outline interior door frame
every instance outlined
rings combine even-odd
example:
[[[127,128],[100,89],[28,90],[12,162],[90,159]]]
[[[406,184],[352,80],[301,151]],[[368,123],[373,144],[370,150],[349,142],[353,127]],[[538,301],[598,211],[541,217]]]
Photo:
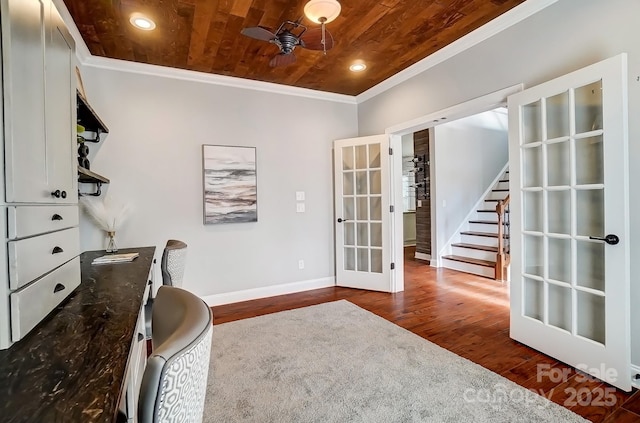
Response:
[[[430,128],[462,118],[507,106],[507,97],[523,90],[525,86],[521,83],[487,94],[462,103],[451,106],[387,128],[385,132],[389,137],[389,145],[394,151],[391,162],[390,173],[391,204],[397,205],[398,209],[393,215],[391,221],[391,258],[395,265],[395,271],[391,272],[393,292],[404,291],[404,269],[403,214],[398,207],[403,204],[402,187],[402,136]],[[440,251],[444,247],[438,244],[436,219],[437,207],[437,191],[431,186],[431,259],[430,263],[432,267],[441,267]],[[430,181],[434,180],[435,167],[437,166],[433,159],[433,131],[430,131]]]

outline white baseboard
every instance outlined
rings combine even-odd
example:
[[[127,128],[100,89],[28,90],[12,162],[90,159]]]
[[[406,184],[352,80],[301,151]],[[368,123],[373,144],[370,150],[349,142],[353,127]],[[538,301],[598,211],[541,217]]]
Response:
[[[317,279],[297,282],[245,290],[200,297],[210,306],[215,306],[269,297],[294,293],[335,286],[335,276]]]
[[[417,252],[416,252],[414,257],[417,259],[422,260],[430,261],[431,259],[431,255],[423,253]]]

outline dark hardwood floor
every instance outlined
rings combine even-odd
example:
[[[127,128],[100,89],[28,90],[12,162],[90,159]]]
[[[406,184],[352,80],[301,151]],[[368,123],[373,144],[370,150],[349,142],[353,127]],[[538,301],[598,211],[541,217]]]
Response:
[[[408,249],[405,253],[405,291],[397,294],[380,293],[335,287],[214,307],[214,324],[218,324],[321,303],[345,299],[419,335],[424,338],[501,375],[524,387],[540,393],[555,402],[594,422],[617,423],[640,422],[640,392],[625,393],[597,380],[593,380],[565,365],[509,338],[509,302],[507,286],[493,280],[445,269],[435,269],[422,262],[412,259],[414,250]]]

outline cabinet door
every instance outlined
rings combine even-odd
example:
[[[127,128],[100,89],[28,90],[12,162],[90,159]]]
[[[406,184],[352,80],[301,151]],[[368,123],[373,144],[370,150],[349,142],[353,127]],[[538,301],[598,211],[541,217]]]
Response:
[[[4,71],[3,79],[4,85],[6,201],[10,203],[77,203],[77,185],[73,153],[75,141],[74,116],[73,44],[51,0],[3,0],[2,23],[2,39]],[[51,195],[58,190],[61,196]]]
[[[16,202],[45,201],[51,199],[51,193],[48,191],[45,130],[45,92],[44,65],[45,16],[48,11],[49,0],[2,0],[2,23],[3,83],[4,95],[6,196],[7,202]]]
[[[46,72],[45,81],[45,114],[47,153],[46,152],[48,178],[50,191],[60,190],[67,193],[66,198],[55,198],[55,203],[77,203],[77,169],[76,150],[77,146],[75,126],[76,118],[76,106],[74,59],[74,42],[67,30],[60,16],[52,2],[50,18],[46,24],[45,59]]]

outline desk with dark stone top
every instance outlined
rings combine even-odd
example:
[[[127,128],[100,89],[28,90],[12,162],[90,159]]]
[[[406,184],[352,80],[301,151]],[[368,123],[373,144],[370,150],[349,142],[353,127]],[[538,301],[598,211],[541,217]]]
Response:
[[[93,422],[116,422],[121,392],[125,392],[126,372],[137,321],[154,256],[155,246],[122,250],[118,253],[139,252],[140,256],[131,262],[102,265],[91,265],[93,259],[105,254],[104,250],[81,253],[81,267],[82,283],[71,295],[24,338],[9,349],[0,352],[0,421],[4,423],[23,422],[53,423],[58,422],[88,423]]]

